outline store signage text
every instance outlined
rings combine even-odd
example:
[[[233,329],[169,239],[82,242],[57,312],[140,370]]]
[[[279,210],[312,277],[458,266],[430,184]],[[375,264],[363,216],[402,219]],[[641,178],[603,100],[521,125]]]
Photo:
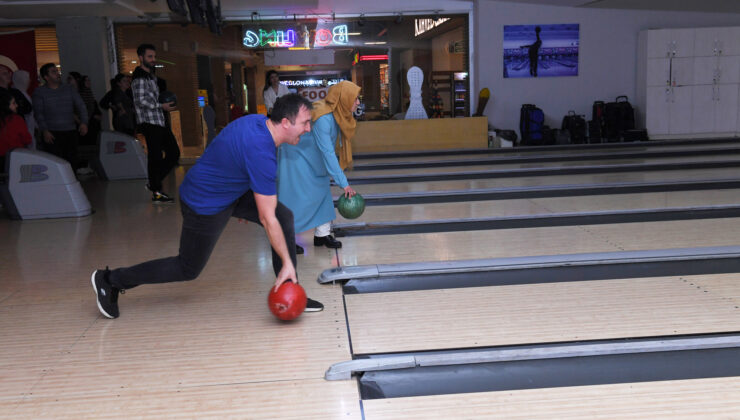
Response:
[[[290,80],[282,81],[280,82],[290,87],[308,87],[325,86],[323,85],[330,86],[336,84],[346,79],[335,79],[325,80],[309,79],[307,80]]]
[[[249,29],[245,31],[245,35],[243,39],[243,43],[246,47],[253,48],[260,48],[264,47],[277,48],[288,48],[297,47],[301,44],[307,48],[310,47],[310,42],[312,38],[314,42],[314,46],[321,47],[326,47],[334,45],[347,45],[349,42],[348,29],[347,25],[337,25],[330,29],[324,28],[308,31],[297,31],[293,29],[281,30]]]
[[[318,100],[325,99],[328,93],[328,87],[305,87],[298,89],[299,93],[311,102]]]
[[[415,36],[419,37],[418,36],[450,20],[450,18],[441,18],[437,19],[415,19]]]

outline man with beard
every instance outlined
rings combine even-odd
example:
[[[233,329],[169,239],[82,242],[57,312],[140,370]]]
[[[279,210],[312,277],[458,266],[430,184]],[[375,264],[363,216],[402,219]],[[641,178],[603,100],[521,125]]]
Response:
[[[140,64],[134,71],[132,85],[134,104],[139,131],[145,136],[148,153],[148,172],[149,182],[146,187],[152,192],[152,203],[173,203],[174,199],[162,191],[162,181],[178,163],[180,152],[174,136],[171,131],[166,125],[163,111],[172,111],[176,109],[174,102],[159,103],[159,89],[155,73],[156,53],[155,47],[150,44],[143,44],[136,48]]]

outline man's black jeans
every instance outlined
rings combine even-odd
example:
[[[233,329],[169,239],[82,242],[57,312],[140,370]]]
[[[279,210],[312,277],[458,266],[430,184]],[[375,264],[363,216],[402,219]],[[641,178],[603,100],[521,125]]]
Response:
[[[139,127],[140,132],[145,136],[148,155],[148,169],[149,187],[152,191],[161,192],[162,188],[162,181],[179,162],[180,151],[174,136],[169,128],[146,123],[142,123]]]
[[[253,192],[250,190],[228,208],[221,212],[213,215],[199,215],[182,201],[180,201],[183,218],[179,255],[146,262],[127,268],[121,268],[111,271],[109,279],[112,286],[119,289],[129,289],[142,284],[164,283],[196,279],[205,266],[216,244],[230,217],[241,218],[261,225]],[[291,210],[279,202],[275,214],[282,228],[293,265],[296,267],[294,220]],[[275,276],[282,269],[282,260],[273,248],[272,260]]]
[[[42,140],[40,142],[42,150],[52,154],[68,161],[74,172],[78,167],[78,154],[79,134],[77,130],[72,130],[68,131],[50,131],[54,137],[53,143],[47,143]],[[43,140],[43,133],[41,137]]]

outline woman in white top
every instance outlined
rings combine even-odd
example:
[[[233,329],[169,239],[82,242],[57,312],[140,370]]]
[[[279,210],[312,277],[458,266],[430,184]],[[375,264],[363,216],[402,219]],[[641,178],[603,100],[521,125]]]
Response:
[[[277,98],[291,93],[287,87],[280,83],[278,72],[274,70],[267,71],[265,86],[263,93],[263,97],[268,116],[270,114]]]

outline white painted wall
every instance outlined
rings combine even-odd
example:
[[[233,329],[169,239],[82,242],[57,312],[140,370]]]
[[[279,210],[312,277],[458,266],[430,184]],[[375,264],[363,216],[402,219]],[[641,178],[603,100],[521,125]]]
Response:
[[[546,117],[546,124],[557,127],[569,109],[591,117],[591,106],[594,100],[610,101],[619,95],[627,95],[636,106],[637,80],[638,32],[644,29],[676,27],[736,26],[740,16],[731,14],[718,14],[687,12],[654,12],[563,7],[519,4],[486,0],[479,0],[476,5],[474,47],[477,52],[474,62],[474,79],[478,90],[487,87],[492,93],[485,112],[491,125],[497,128],[518,129],[520,107],[524,103],[532,103],[544,110]],[[528,24],[549,24],[553,23],[580,23],[579,73],[578,77],[564,77],[528,79],[503,79],[503,25]],[[644,110],[637,108],[637,121],[644,121]],[[475,101],[470,106],[474,110],[477,105]]]

